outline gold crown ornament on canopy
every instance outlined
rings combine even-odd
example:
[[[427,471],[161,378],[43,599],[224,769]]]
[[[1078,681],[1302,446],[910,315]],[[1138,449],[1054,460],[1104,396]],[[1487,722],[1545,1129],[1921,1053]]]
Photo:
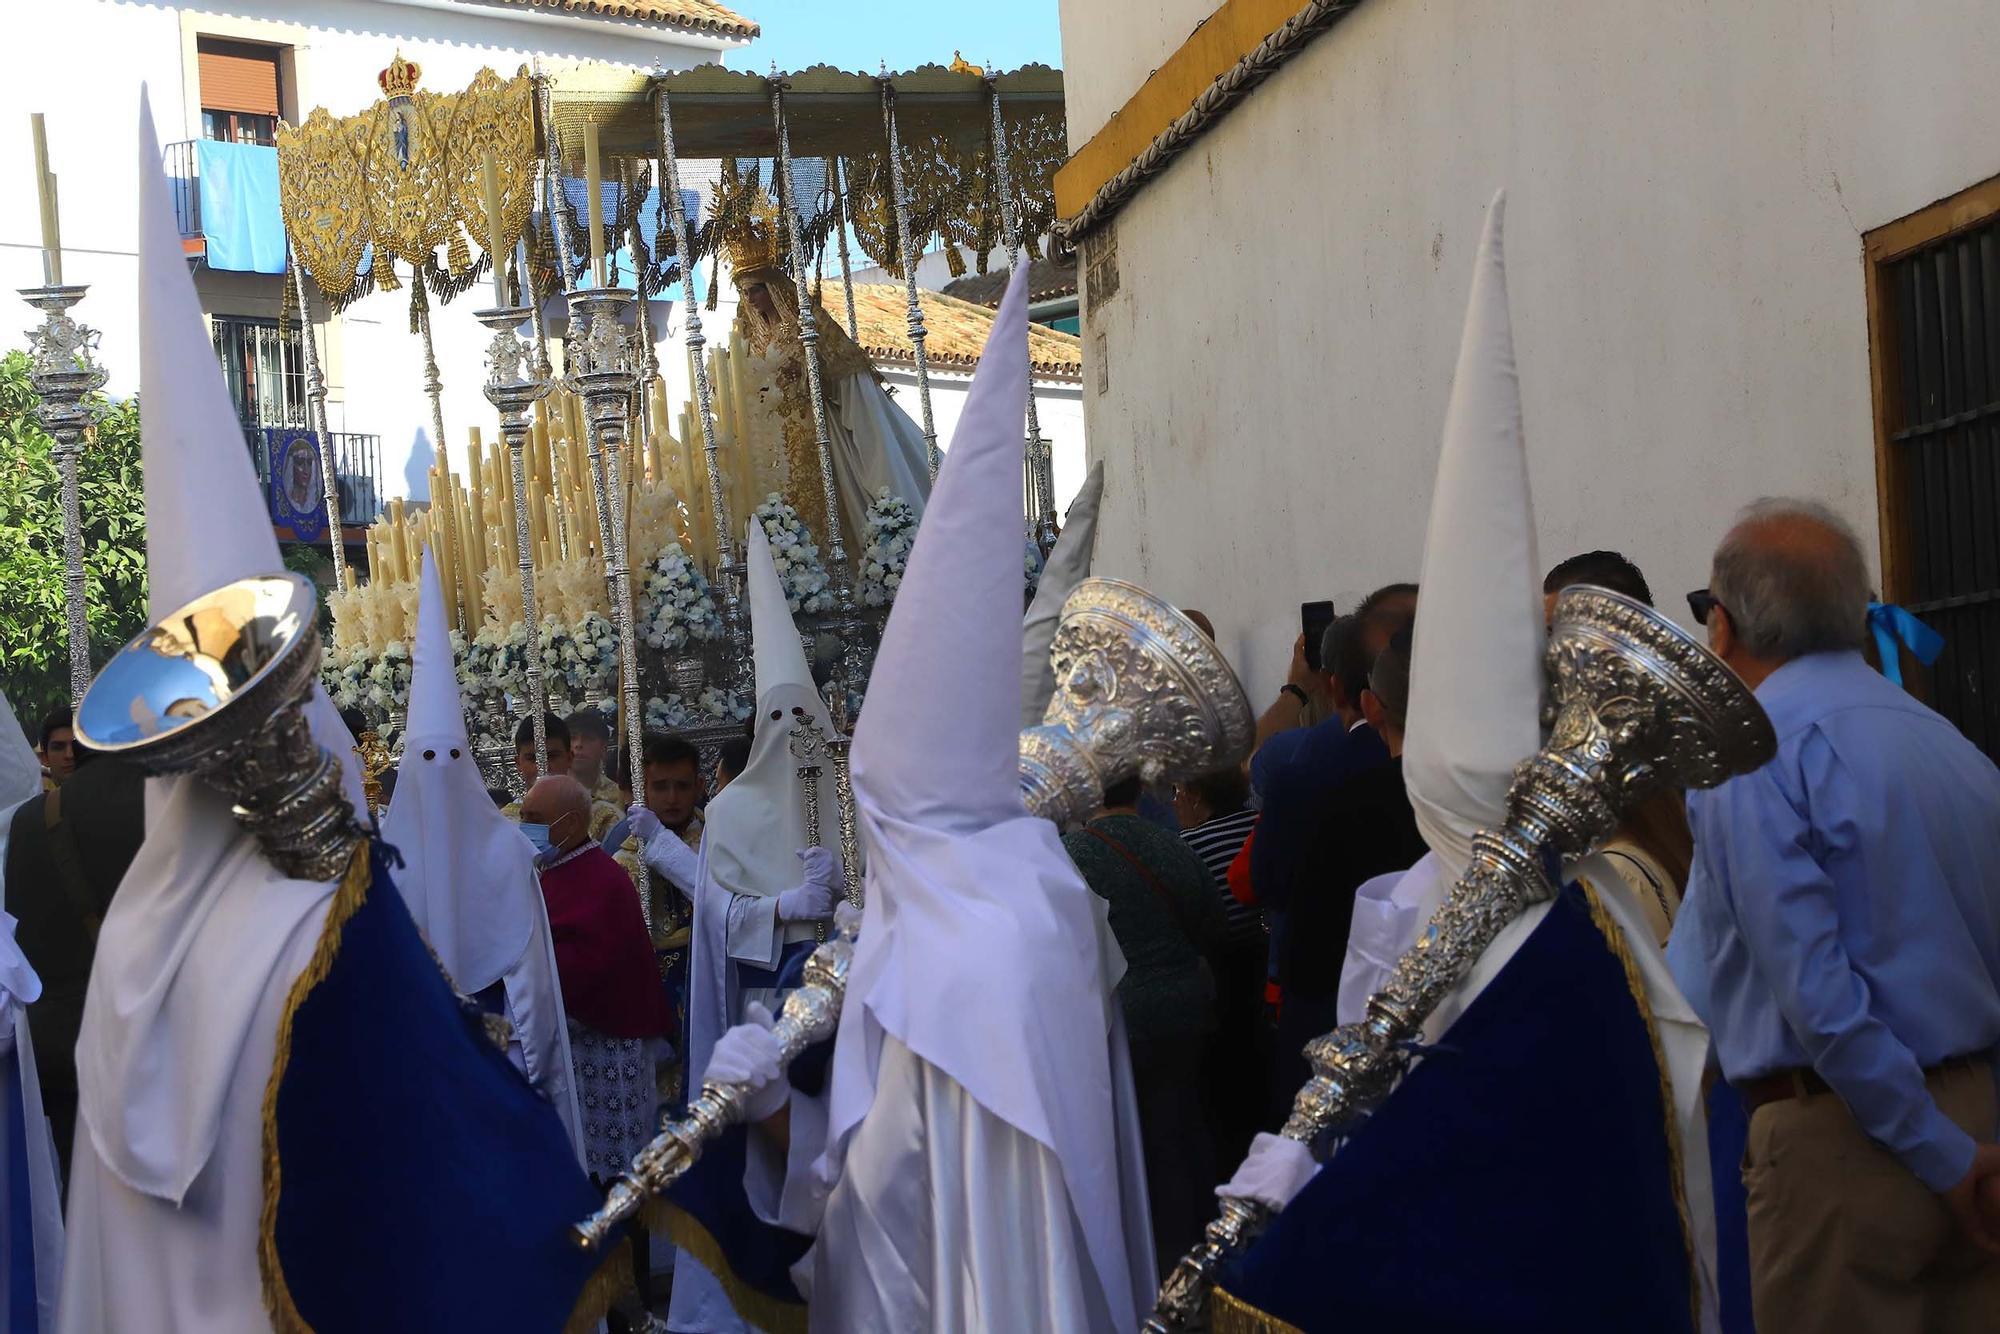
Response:
[[[378,83],[386,97],[391,99],[408,97],[413,93],[422,75],[421,66],[404,58],[398,50],[389,66],[378,73]]]

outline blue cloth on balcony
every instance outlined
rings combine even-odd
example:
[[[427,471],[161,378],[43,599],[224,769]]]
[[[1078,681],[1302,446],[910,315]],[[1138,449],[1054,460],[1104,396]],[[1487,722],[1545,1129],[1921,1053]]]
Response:
[[[286,241],[280,206],[277,151],[274,147],[203,139],[196,144],[202,227],[206,242],[206,262],[211,269],[272,274],[285,273]]]

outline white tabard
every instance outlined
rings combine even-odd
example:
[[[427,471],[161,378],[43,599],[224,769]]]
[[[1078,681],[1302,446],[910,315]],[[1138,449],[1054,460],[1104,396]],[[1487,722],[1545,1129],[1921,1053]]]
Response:
[[[118,1179],[95,1150],[84,1109],[80,1107],[69,1188],[68,1246],[58,1318],[62,1334],[263,1334],[272,1328],[264,1303],[258,1255],[263,1197],[263,1104],[274,1057],[279,1021],[290,989],[316,949],[328,904],[324,902],[302,917],[275,961],[221,1106],[216,1146],[179,1207],[160,1197],[136,1192]]]
[[[818,1238],[792,1272],[808,1303],[812,1331],[894,1330],[898,1331],[1043,1330],[1067,1334],[1108,1334],[1115,1330],[1058,1160],[1049,1149],[981,1107],[958,1083],[887,1034],[883,1035],[873,1104],[840,1153],[826,1153],[826,1098],[792,1094],[789,1151],[781,1154],[767,1137],[753,1133],[745,1181],[753,1207],[767,1220]],[[1136,1282],[1149,1299],[1154,1285],[1142,1162],[1136,1152],[1125,1154],[1117,1172]],[[1121,1021],[1113,1033],[1116,1113],[1121,1148],[1140,1143]]]

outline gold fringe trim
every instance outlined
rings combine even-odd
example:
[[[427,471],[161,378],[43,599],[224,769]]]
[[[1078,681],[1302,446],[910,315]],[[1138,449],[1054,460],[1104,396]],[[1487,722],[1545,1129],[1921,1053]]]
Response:
[[[356,847],[334,895],[312,959],[293,984],[282,1011],[271,1072],[266,1087],[262,1110],[263,1198],[260,1226],[259,1261],[265,1307],[277,1334],[313,1334],[312,1328],[298,1311],[283,1274],[277,1250],[275,1223],[282,1186],[275,1116],[277,1095],[288,1067],[295,1015],[309,995],[328,975],[341,946],[345,926],[365,900],[370,880],[369,840],[363,839]]]
[[[785,1302],[758,1291],[739,1278],[730,1267],[720,1245],[698,1219],[661,1197],[652,1197],[646,1205],[646,1222],[652,1230],[668,1237],[717,1279],[738,1315],[768,1334],[805,1334],[807,1326],[807,1306]]]
[[[1640,1015],[1651,1046],[1656,1067],[1670,1162],[1671,1187],[1687,1262],[1690,1310],[1694,1328],[1701,1327],[1701,1279],[1685,1186],[1683,1150],[1673,1089],[1668,1077],[1665,1054],[1642,977],[1625,931],[1606,909],[1595,887],[1586,879],[1579,877],[1577,882],[1584,895],[1593,922],[1609,950],[1622,966],[1630,993]]]
[[[586,1284],[564,1328],[563,1334],[592,1334],[610,1309],[627,1293],[636,1296],[635,1279],[635,1249],[629,1236],[607,1256]]]
[[[1304,1334],[1299,1328],[1246,1303],[1220,1287],[1212,1288],[1209,1306],[1209,1327],[1212,1334]]]
[[[293,984],[281,1015],[272,1070],[266,1088],[262,1112],[263,1170],[264,1193],[260,1225],[259,1262],[265,1306],[276,1334],[314,1334],[311,1326],[298,1310],[285,1279],[277,1250],[274,1225],[282,1186],[275,1117],[277,1095],[289,1063],[294,1017],[309,995],[327,977],[340,949],[346,924],[365,901],[370,882],[369,841],[363,840],[356,848],[331,903],[312,959]],[[604,1260],[586,1284],[565,1327],[565,1334],[590,1334],[615,1301],[633,1289],[632,1248],[629,1239]]]

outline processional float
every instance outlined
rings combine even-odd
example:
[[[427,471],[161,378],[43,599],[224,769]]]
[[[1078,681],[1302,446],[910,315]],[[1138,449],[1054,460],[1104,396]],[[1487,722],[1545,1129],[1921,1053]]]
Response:
[[[328,689],[381,724],[397,724],[408,681],[412,584],[426,543],[437,550],[479,757],[495,785],[515,786],[507,716],[531,713],[538,759],[547,760],[541,720],[549,706],[613,705],[636,773],[641,728],[672,725],[709,750],[738,729],[752,704],[740,537],[770,480],[751,460],[742,344],[710,345],[696,288],[704,263],[712,310],[725,256],[760,222],[797,299],[793,317],[812,412],[813,502],[825,512],[804,559],[815,568],[825,547],[824,588],[793,600],[829,695],[853,712],[895,580],[857,587],[869,534],[848,531],[836,502],[820,351],[825,251],[837,252],[850,339],[855,326],[850,244],[904,280],[923,435],[933,474],[937,457],[923,317],[912,260],[936,244],[957,272],[1002,248],[1017,263],[1054,220],[1050,178],[1064,150],[1061,74],[1039,66],[993,76],[966,64],[871,76],[824,69],[767,77],[715,67],[649,75],[600,66],[506,79],[485,70],[461,93],[420,90],[421,69],[398,56],[380,76],[385,99],[352,118],[318,112],[279,133],[280,178],[301,311],[313,289],[335,310],[372,291],[400,289],[405,266],[439,450],[428,510],[395,501],[367,535],[371,584],[347,576],[338,537]],[[500,442],[473,441],[468,468],[451,468],[429,328],[445,306],[489,277],[494,298],[475,315],[491,329],[486,393],[501,413]],[[652,301],[672,296],[688,361],[688,407],[672,418],[654,345]],[[1026,531],[1045,551],[1055,532],[1051,455],[1029,403]],[[557,342],[545,301],[562,295],[567,333]],[[325,396],[310,346],[306,362],[316,414]]]

